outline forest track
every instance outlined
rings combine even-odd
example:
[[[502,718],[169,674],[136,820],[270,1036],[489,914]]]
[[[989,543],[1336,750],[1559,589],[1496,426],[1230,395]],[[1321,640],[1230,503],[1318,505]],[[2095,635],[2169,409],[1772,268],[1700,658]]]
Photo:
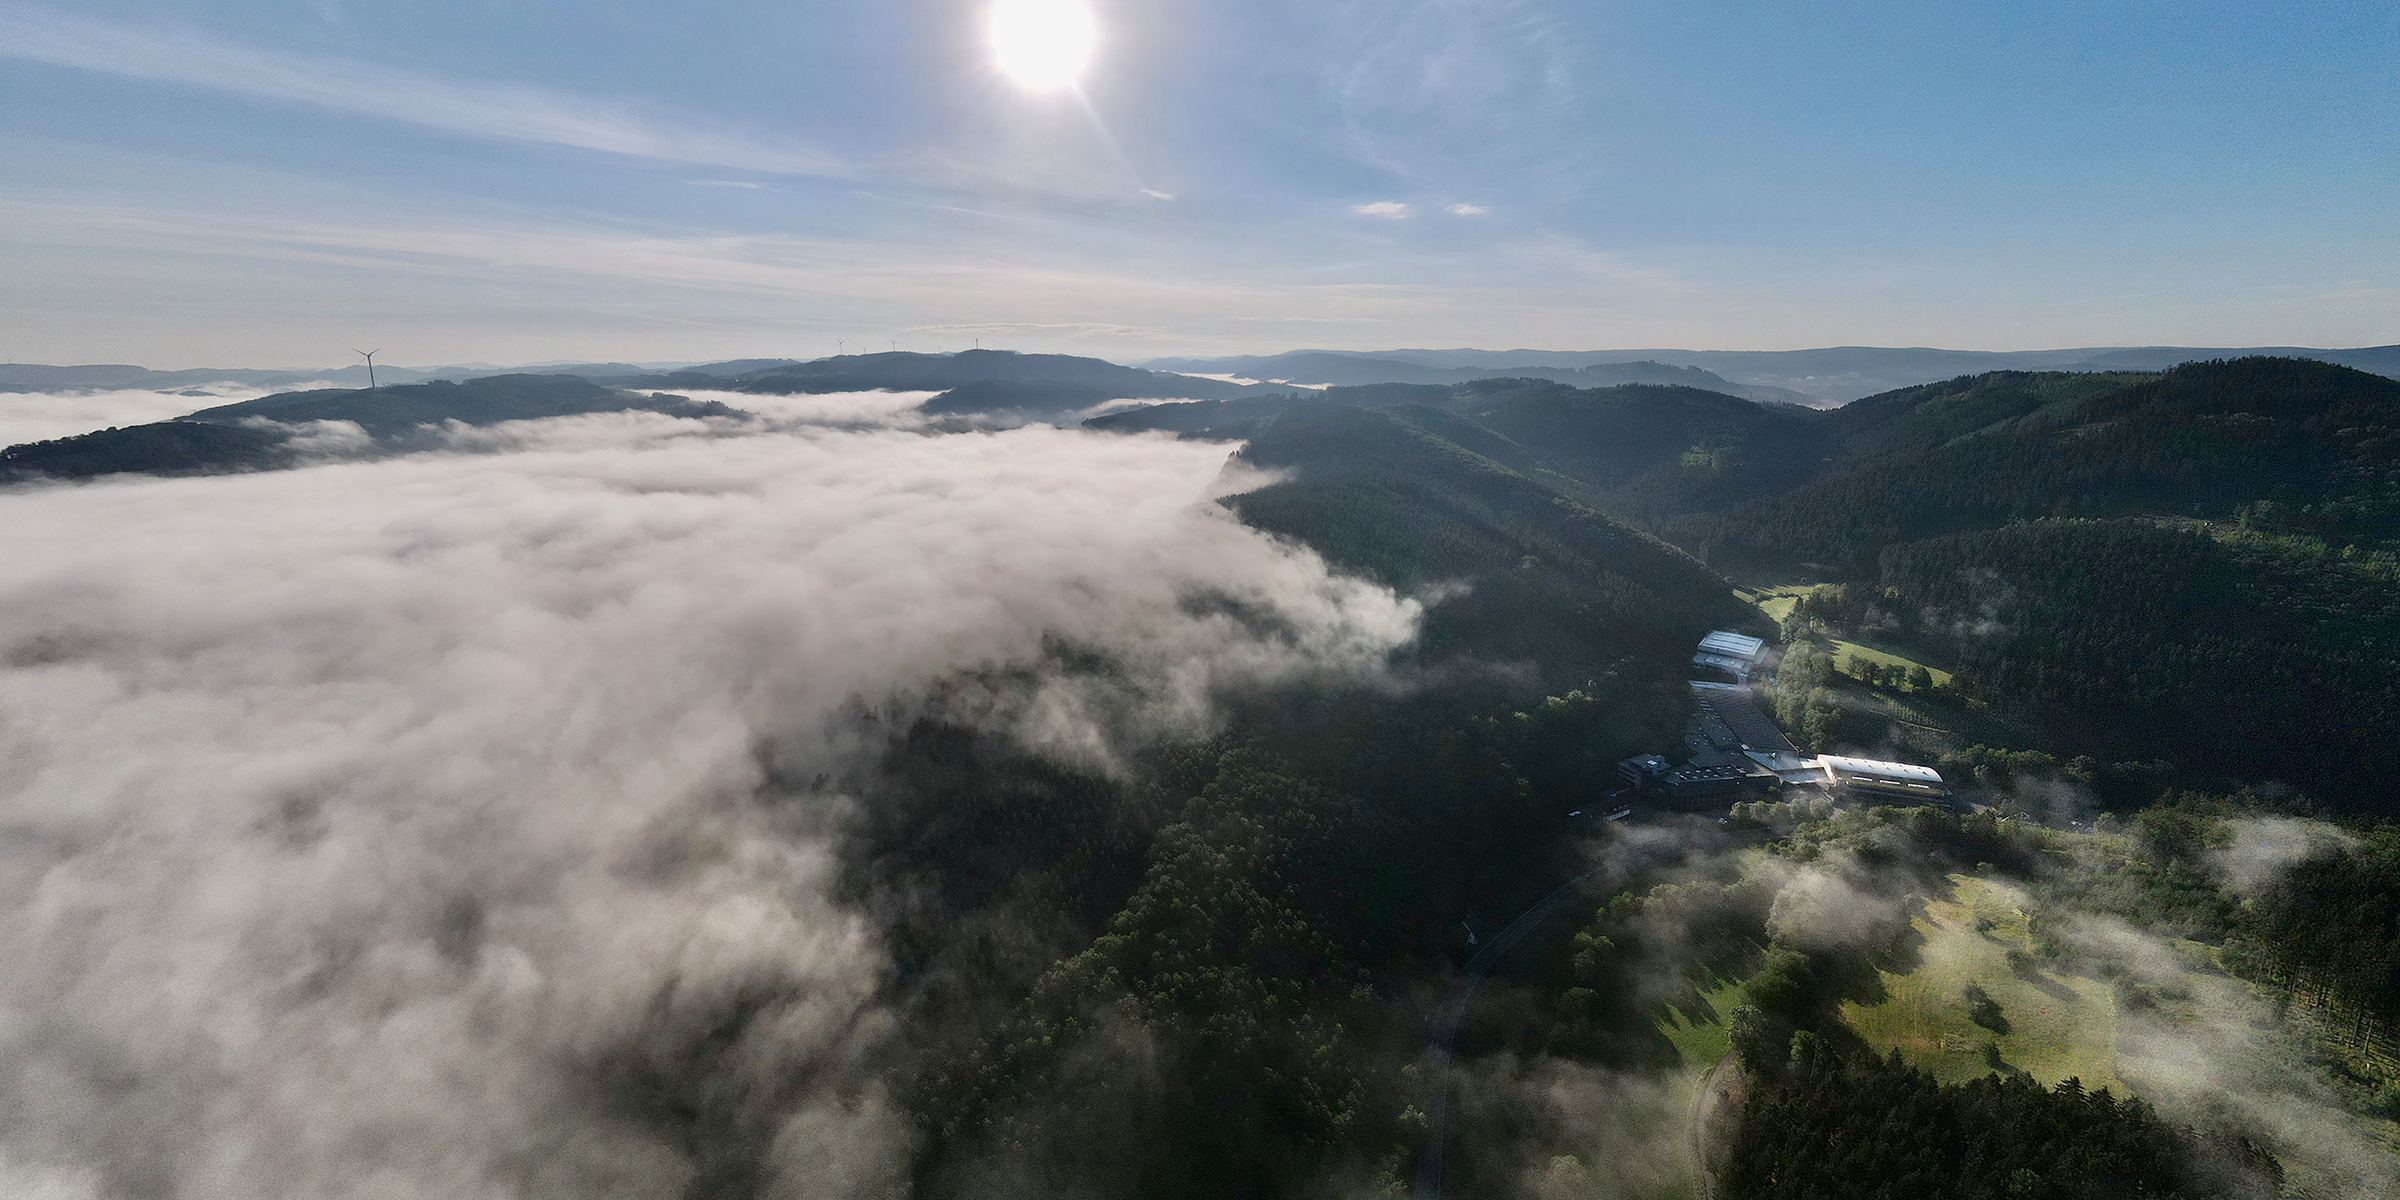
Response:
[[[1719,1096],[1717,1084],[1721,1075],[1734,1061],[1734,1053],[1729,1050],[1701,1079],[1693,1107],[1690,1135],[1698,1200],[1714,1200],[1715,1180],[1708,1161],[1707,1133]]]

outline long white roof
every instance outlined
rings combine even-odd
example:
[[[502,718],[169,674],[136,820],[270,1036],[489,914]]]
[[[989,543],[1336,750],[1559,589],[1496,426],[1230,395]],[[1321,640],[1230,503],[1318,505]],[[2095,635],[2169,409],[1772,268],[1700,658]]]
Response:
[[[1704,652],[1726,655],[1747,660],[1755,659],[1764,649],[1764,640],[1727,631],[1716,631],[1709,634],[1700,641],[1699,648]]]
[[[1936,785],[1941,785],[1945,782],[1937,770],[1918,765],[1836,756],[1821,756],[1819,762],[1834,772]]]

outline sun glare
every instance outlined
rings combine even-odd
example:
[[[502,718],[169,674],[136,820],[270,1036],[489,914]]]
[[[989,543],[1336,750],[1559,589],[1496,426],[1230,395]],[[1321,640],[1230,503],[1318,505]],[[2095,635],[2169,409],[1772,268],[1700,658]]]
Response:
[[[1001,71],[1021,86],[1042,92],[1076,84],[1091,57],[1098,39],[1097,23],[1084,0],[998,0],[991,12],[991,36],[997,63]]]

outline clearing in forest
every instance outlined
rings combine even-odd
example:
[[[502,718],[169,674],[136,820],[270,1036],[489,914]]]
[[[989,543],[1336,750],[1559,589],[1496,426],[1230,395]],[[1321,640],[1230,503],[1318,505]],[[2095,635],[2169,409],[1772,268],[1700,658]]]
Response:
[[[2003,1069],[2020,1069],[2047,1086],[2075,1076],[2089,1089],[2108,1088],[2120,1095],[2129,1094],[2116,1073],[2117,1015],[2112,988],[2104,981],[2054,972],[2036,958],[2021,894],[2004,883],[1953,874],[1950,896],[1930,899],[1913,923],[1922,940],[1912,970],[1881,975],[1886,997],[1874,1005],[1844,1004],[1842,1014],[1849,1027],[1880,1053],[1898,1047],[1905,1058],[1948,1083],[1977,1079],[1994,1069],[1983,1047],[1995,1044]]]

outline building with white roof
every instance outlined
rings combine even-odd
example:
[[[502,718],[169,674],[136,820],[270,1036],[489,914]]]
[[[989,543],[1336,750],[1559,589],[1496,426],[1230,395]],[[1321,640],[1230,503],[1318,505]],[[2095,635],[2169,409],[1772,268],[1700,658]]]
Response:
[[[1726,672],[1745,684],[1764,656],[1765,644],[1762,639],[1721,630],[1712,632],[1702,639],[1692,661],[1694,665]]]
[[[1951,794],[1942,776],[1932,768],[1910,764],[1825,755],[1816,760],[1826,773],[1829,785],[1890,796],[1926,799],[1944,798]]]
[[[1827,788],[1831,787],[1831,778],[1818,758],[1781,750],[1748,750],[1744,754],[1762,767],[1774,773],[1784,786]]]
[[[1702,651],[1726,656],[1749,662],[1755,663],[1763,652],[1765,644],[1762,639],[1725,631],[1715,631],[1703,638],[1699,645]]]

